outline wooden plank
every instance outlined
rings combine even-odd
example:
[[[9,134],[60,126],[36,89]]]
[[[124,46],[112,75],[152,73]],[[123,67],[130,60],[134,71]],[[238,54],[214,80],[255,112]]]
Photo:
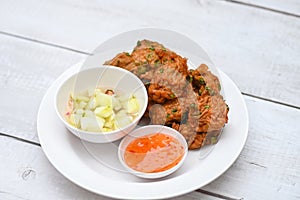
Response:
[[[299,110],[247,97],[246,98],[247,105],[249,109],[250,119],[250,123],[249,136],[245,147],[240,156],[231,168],[216,180],[202,189],[209,192],[225,196],[229,199],[284,199],[295,200],[299,198],[300,166],[299,155],[300,149],[299,144],[300,136],[299,132],[300,128],[299,120],[300,116]],[[0,153],[0,158],[1,162],[0,167],[0,198],[5,199],[11,195],[13,200],[21,197],[24,199],[41,199],[44,197],[51,199],[102,199],[74,185],[58,173],[50,164],[42,152],[40,147],[21,142],[7,137],[0,137],[0,145],[2,149]],[[213,199],[213,197],[206,196],[202,193],[198,193],[194,192],[177,199]]]
[[[36,130],[36,117],[40,102],[45,92],[55,79],[60,74],[69,67],[85,57],[84,55],[56,48],[13,38],[6,36],[0,35],[0,55],[0,90],[1,94],[0,115],[0,119],[1,123],[0,128],[0,132],[7,133],[11,135],[34,141],[38,141]]]
[[[236,81],[243,91],[292,103],[299,97],[299,67],[297,67],[299,47],[299,22],[288,19],[259,10],[220,3],[202,1],[194,7],[183,5],[183,9],[191,10],[191,14],[176,10],[180,8],[178,4],[171,8],[167,18],[158,23],[161,28],[168,23],[170,27],[184,33],[184,29],[188,29],[188,34],[200,42],[204,38],[213,58],[220,59],[216,62],[219,66],[222,61],[227,61],[222,69]],[[259,199],[298,199],[299,195],[299,149],[297,142],[299,138],[299,110],[288,108],[247,98],[247,104],[250,111],[250,135],[246,146],[240,158],[225,174],[204,189],[216,192],[236,198]],[[6,130],[17,133],[23,129],[22,136],[35,140],[35,129],[35,113],[38,106],[36,101],[31,105],[21,106],[17,100],[34,100],[40,98],[50,84],[65,68],[61,62],[68,64],[79,60],[76,54],[68,52],[66,57],[64,50],[49,50],[53,47],[43,47],[36,51],[36,44],[24,45],[22,41],[9,40],[3,39],[1,43],[1,70],[0,89],[10,96],[1,99],[7,106],[0,107],[5,114],[0,119]],[[44,156],[41,152],[37,154],[33,151],[28,151],[14,143],[8,148],[4,145],[1,168],[1,172],[8,172],[8,177],[1,173],[1,187],[10,189],[0,192],[1,199],[15,199],[19,198],[40,199],[38,195],[56,192],[69,185],[63,182],[60,186],[57,182],[56,175],[47,175],[49,168],[37,167],[41,172],[42,181],[33,181],[36,185],[17,184],[16,174],[20,167],[16,169],[5,163],[12,158],[14,165],[23,156],[25,160],[20,166],[31,167],[31,163],[36,163],[37,166],[45,165],[46,159],[39,160],[37,155]],[[20,2],[16,7],[5,12],[0,11],[1,27],[6,24],[1,21],[12,22],[18,31],[32,31],[38,16],[42,15],[46,5],[40,6],[39,2],[32,2],[41,8],[30,12],[30,8]],[[92,8],[100,10],[100,6],[88,5],[87,11],[83,13],[76,7],[85,6],[86,4],[75,2],[70,10],[75,10],[75,18],[83,17],[89,24],[87,33],[92,30],[91,25],[96,25],[94,18],[84,18],[83,14],[89,15],[94,12]],[[62,35],[57,36],[51,32],[51,28],[58,28],[50,24],[50,28],[45,26],[40,35],[47,34],[45,30],[50,31],[53,41],[59,38],[66,44],[86,45],[72,39],[79,39],[82,32],[75,33],[76,37],[71,39]],[[117,20],[117,16],[128,16],[129,20],[138,14],[131,14],[131,2],[128,7],[124,6],[125,12],[117,5],[110,17],[115,18],[114,25],[124,23]],[[159,18],[152,19],[150,14],[140,12],[141,18],[133,20],[129,28],[143,26],[142,21],[147,25],[153,25]],[[5,16],[10,11],[15,12],[19,6],[24,6],[24,10],[19,17],[16,12],[16,18],[25,16],[23,24]],[[65,199],[70,196],[77,199],[73,192],[77,190],[71,187],[70,191],[65,191],[56,198]],[[197,25],[193,26],[192,22],[185,22],[184,18],[194,18],[206,28]],[[22,114],[26,113],[26,122],[24,122],[12,114],[17,111]],[[280,47],[277,53],[271,52],[265,55],[263,51],[270,50],[266,47]],[[225,25],[221,26],[221,22],[227,22],[231,20],[237,25],[229,28]],[[214,50],[224,41],[226,55],[224,55],[224,49]],[[24,177],[38,177],[28,170]],[[122,30],[118,28],[111,31],[112,27],[108,26],[108,34]],[[53,15],[63,13],[65,8],[58,11],[53,10]],[[179,15],[179,20],[175,23],[170,18]],[[223,36],[217,37],[220,31],[228,30]],[[250,27],[241,26],[245,21],[250,23]],[[47,70],[42,72],[40,66],[47,66]],[[242,69],[237,64],[246,62]],[[70,6],[70,3],[62,2],[63,6]],[[18,151],[18,157],[13,155],[13,151]],[[257,19],[261,24],[253,26]],[[261,79],[267,74],[267,82]],[[268,45],[274,41],[281,41],[276,44]],[[281,84],[284,80],[289,77],[285,85]],[[2,4],[0,9],[5,9],[5,3]],[[234,45],[234,41],[238,41],[240,45]],[[86,194],[84,194],[78,198],[86,198]],[[24,128],[28,127],[29,131],[25,133]],[[127,30],[126,24],[120,26]],[[242,37],[244,27],[246,36]],[[259,29],[259,33],[255,33],[254,29]],[[48,183],[54,184],[48,189]],[[242,58],[235,58],[240,53]],[[282,28],[289,29],[286,31],[279,30]],[[40,79],[37,85],[33,82]],[[247,67],[253,67],[252,69],[247,71]],[[62,23],[60,28],[67,26]],[[276,58],[273,64],[268,64]],[[153,14],[160,14],[157,10]],[[49,16],[45,16],[44,23]],[[206,21],[201,17],[208,17]],[[177,23],[184,23],[179,27]],[[288,38],[283,37],[288,33]],[[160,12],[164,8],[158,8]],[[236,19],[239,15],[242,19]],[[246,75],[240,72],[246,71]],[[18,194],[17,190],[23,191]],[[100,27],[94,29],[99,31]],[[10,79],[12,73],[14,78]],[[196,13],[197,8],[200,14]],[[31,84],[27,79],[32,80]],[[153,6],[149,9],[157,8]],[[102,21],[101,25],[106,25]],[[36,87],[41,84],[41,88]],[[244,11],[245,15],[241,15]],[[9,172],[12,168],[13,172]],[[41,183],[42,187],[38,187]]]
[[[0,145],[2,149],[0,153],[0,199],[16,199],[25,200],[29,199],[33,200],[38,199],[53,199],[57,200],[74,199],[105,200],[109,200],[109,198],[94,194],[83,189],[77,186],[68,180],[52,167],[43,153],[41,148],[33,145],[28,144],[6,137],[0,137]],[[218,200],[219,198],[197,192],[193,192],[173,199],[178,200],[194,200],[199,199]],[[120,187],[115,189],[121,189]]]
[[[219,67],[235,81],[243,92],[294,105],[299,107],[300,85],[299,79],[300,69],[299,65],[300,53],[300,22],[298,18],[288,16],[253,7],[222,1],[210,1],[206,0],[196,1],[163,1],[155,0],[148,4],[142,1],[135,0],[131,1],[123,1],[87,2],[78,0],[72,1],[39,1],[35,0],[23,1],[14,0],[2,2],[0,9],[0,30],[14,34],[20,35],[79,50],[90,52],[102,42],[114,35],[129,30],[146,27],[155,27],[169,29],[183,33],[204,47],[215,63]]]
[[[299,144],[300,138],[300,110],[270,103],[248,97],[245,97],[249,111],[250,124],[249,129],[249,135],[245,146],[239,158],[227,172],[215,181],[203,188],[210,191],[222,191],[224,195],[234,194],[245,199],[286,199],[293,200],[299,199],[300,195],[300,159],[300,148]]]
[[[300,2],[297,0],[275,0],[277,1],[271,0],[238,0],[235,2],[240,2],[245,3],[251,5],[257,6],[268,9],[277,11],[282,13],[283,14],[298,16],[300,16]],[[232,0],[227,0],[230,1]]]

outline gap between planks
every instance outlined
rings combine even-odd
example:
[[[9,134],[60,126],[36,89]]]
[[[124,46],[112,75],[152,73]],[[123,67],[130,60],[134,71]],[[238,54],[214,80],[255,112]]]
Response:
[[[236,198],[230,197],[216,193],[201,189],[199,189],[195,190],[195,191],[208,195],[216,197],[221,199],[228,200],[244,200],[244,198]]]
[[[298,109],[300,109],[300,107],[290,104],[289,104],[282,102],[270,99],[269,99],[255,95],[250,94],[242,92],[241,92],[243,95],[248,96],[253,98],[262,100],[277,104],[293,108]]]
[[[237,0],[220,0],[218,1],[223,1],[233,3],[251,7],[264,10],[277,13],[298,18],[300,18],[300,15],[284,11],[271,8],[270,8],[263,6],[250,3],[242,2],[241,2]]]
[[[0,31],[0,34],[12,37],[19,39],[20,39],[33,42],[36,43],[42,44],[47,46],[51,46],[57,48],[63,49],[65,50],[74,52],[86,55],[92,55],[91,53],[82,51],[67,47],[56,44],[51,43],[35,39],[20,35],[15,34],[2,31]]]
[[[19,137],[13,136],[6,133],[0,132],[0,136],[4,137],[8,137],[19,141],[34,145],[39,146],[41,146],[40,143],[26,139],[21,138]]]

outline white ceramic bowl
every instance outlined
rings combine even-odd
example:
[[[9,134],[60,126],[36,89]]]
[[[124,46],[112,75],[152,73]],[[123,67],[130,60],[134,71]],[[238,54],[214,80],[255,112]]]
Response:
[[[125,137],[124,137],[119,145],[118,154],[119,159],[121,163],[124,167],[126,169],[131,173],[139,177],[144,178],[151,179],[160,178],[169,175],[179,169],[182,165],[183,164],[188,152],[188,147],[185,138],[177,131],[171,128],[165,126],[159,125],[149,125],[136,129],[129,134]],[[145,135],[151,134],[152,133],[161,133],[166,134],[172,136],[176,139],[183,145],[184,149],[184,154],[182,158],[178,164],[171,168],[165,171],[150,173],[148,173],[137,171],[129,167],[126,163],[124,159],[125,150],[128,145],[135,139],[139,137],[141,137]]]
[[[127,134],[134,129],[143,115],[147,107],[148,99],[146,88],[140,79],[132,73],[124,69],[112,66],[101,66],[97,67],[83,70],[67,78],[60,86],[56,94],[55,102],[55,106],[56,112],[60,120],[62,121],[69,131],[78,137],[86,141],[96,143],[106,143],[118,140]],[[124,94],[133,95],[137,98],[140,108],[138,116],[134,119],[132,123],[119,130],[115,130],[110,132],[91,132],[82,130],[75,127],[69,124],[66,120],[64,116],[69,98],[71,92],[75,94],[89,89],[94,89],[98,87],[103,88],[112,88],[116,91],[120,91]]]

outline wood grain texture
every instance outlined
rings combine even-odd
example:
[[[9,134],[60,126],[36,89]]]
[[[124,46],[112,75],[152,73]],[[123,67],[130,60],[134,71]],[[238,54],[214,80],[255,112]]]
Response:
[[[0,137],[0,145],[2,149],[0,153],[0,199],[10,200],[29,200],[53,199],[58,200],[81,200],[85,199],[92,200],[109,200],[109,198],[89,192],[77,186],[62,176],[59,172],[54,169],[45,156],[41,148],[6,137]],[[179,200],[182,199],[189,200],[203,199],[212,200],[218,200],[219,198],[197,192],[193,192],[173,199]],[[123,188],[115,188],[119,190]]]
[[[25,1],[15,0],[2,2],[0,9],[0,30],[6,32],[24,36],[86,52],[90,52],[102,42],[116,34],[133,29],[147,27],[153,27],[169,29],[183,33],[201,45],[208,52],[215,64],[231,77],[243,92],[298,106],[300,106],[299,98],[300,94],[300,68],[299,63],[300,53],[300,19],[257,8],[223,1],[210,1],[206,0],[190,1],[162,1],[155,0],[150,3],[136,0],[130,1],[83,1],[79,0],[71,1],[64,0],[60,1],[39,1],[35,0]]]
[[[219,178],[203,188],[202,189],[234,199],[283,199],[295,200],[299,198],[300,166],[299,156],[300,126],[298,122],[300,117],[300,111],[298,110],[246,97],[247,105],[249,109],[250,119],[250,123],[249,136],[245,147],[240,156],[230,169]],[[0,181],[0,198],[12,196],[16,199],[21,196],[24,199],[40,199],[46,196],[50,199],[103,199],[72,184],[55,170],[47,160],[40,147],[21,142],[5,137],[0,137],[0,143],[2,150],[0,153]],[[179,199],[214,199],[214,197],[205,196],[205,194],[195,192],[178,198]]]
[[[300,107],[300,18],[269,11],[273,9],[299,15],[299,4],[296,0],[278,1],[237,0],[241,2],[257,5],[271,9],[262,9],[226,1],[195,0],[191,1],[163,1],[154,0],[148,3],[136,0],[128,1],[85,1],[81,0],[43,1],[32,0],[26,1],[14,0],[1,2],[0,11],[0,90],[1,94],[0,107],[0,132],[32,141],[38,142],[36,131],[36,115],[39,104],[48,87],[65,69],[81,60],[98,45],[113,35],[136,28],[153,27],[169,29],[183,33],[204,47],[217,66],[230,76],[244,93],[255,95]],[[300,142],[300,110],[248,97],[245,96],[250,116],[250,127],[248,140],[240,157],[226,173],[216,180],[202,189],[231,199],[300,199],[300,193]],[[81,189],[66,179],[53,168],[44,155],[40,147],[6,137],[0,136],[0,199],[83,199],[107,199]],[[193,192],[176,199],[217,199],[212,196],[197,192]]]
[[[6,133],[15,136],[34,141],[38,141],[36,130],[36,120],[38,108],[46,90],[59,75],[73,64],[86,57],[83,55],[60,49],[13,38],[6,36],[0,35],[0,91],[1,95],[0,106],[0,119],[1,123],[0,128],[0,132]]]
[[[237,2],[247,3],[247,4],[260,6],[265,8],[268,9],[276,10],[283,13],[300,16],[300,2],[297,0],[257,0],[237,0]]]

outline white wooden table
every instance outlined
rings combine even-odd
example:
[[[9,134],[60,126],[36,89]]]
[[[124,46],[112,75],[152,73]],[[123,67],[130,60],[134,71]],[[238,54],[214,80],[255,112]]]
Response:
[[[107,39],[122,32],[138,28],[153,27],[169,29],[183,33],[201,45],[208,53],[216,65],[233,79],[243,93],[249,112],[250,124],[248,140],[241,154],[233,166],[220,177],[205,187],[175,199],[287,199],[292,200],[300,199],[300,0],[222,0],[214,1],[204,0],[142,1],[138,0],[126,1],[106,1],[62,0],[58,1],[18,0],[1,0],[0,5],[0,134],[0,199],[109,199],[89,192],[75,185],[61,175],[49,162],[40,147],[36,129],[37,110],[44,94],[56,78],[70,66],[84,59],[94,48]]]

